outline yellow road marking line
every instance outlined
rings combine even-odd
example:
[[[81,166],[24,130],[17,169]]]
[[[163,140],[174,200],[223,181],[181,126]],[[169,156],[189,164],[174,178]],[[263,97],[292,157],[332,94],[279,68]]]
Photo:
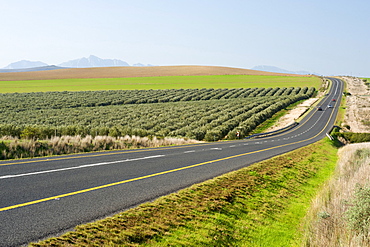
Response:
[[[247,155],[251,154],[265,151],[276,148],[278,147],[273,147],[262,150],[259,150],[247,153],[240,154],[223,158],[218,159],[195,164],[188,166],[170,170],[165,171],[134,178],[117,182],[103,185],[86,189],[59,195],[28,202],[14,205],[2,208],[0,208],[0,212],[9,210],[30,205],[37,204],[43,202],[57,199],[70,196],[79,194],[96,190],[123,184],[131,182],[145,179],[175,172],[192,168],[208,164],[226,160]],[[287,145],[291,144],[280,145],[279,147]]]

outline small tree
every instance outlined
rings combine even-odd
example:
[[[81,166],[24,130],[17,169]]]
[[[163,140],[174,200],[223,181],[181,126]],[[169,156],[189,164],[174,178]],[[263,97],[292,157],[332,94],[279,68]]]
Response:
[[[35,139],[39,138],[40,134],[40,130],[35,126],[26,126],[21,132],[20,136],[22,137],[20,138],[29,139]]]

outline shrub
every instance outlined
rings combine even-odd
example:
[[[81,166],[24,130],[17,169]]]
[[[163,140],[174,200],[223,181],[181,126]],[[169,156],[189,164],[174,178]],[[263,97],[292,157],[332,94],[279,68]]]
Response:
[[[369,142],[370,140],[370,133],[359,133],[346,132],[342,133],[339,133],[339,136],[343,137],[343,138],[352,143]]]
[[[27,126],[22,130],[21,135],[20,133],[21,138],[28,139],[36,139],[40,137],[40,131],[38,127],[34,126]]]
[[[211,130],[207,132],[204,138],[207,141],[217,141],[223,138],[221,132],[222,131],[213,130]]]
[[[370,185],[362,186],[357,184],[354,197],[350,202],[350,206],[345,213],[345,217],[347,221],[349,227],[356,232],[364,236],[368,236],[370,229]]]

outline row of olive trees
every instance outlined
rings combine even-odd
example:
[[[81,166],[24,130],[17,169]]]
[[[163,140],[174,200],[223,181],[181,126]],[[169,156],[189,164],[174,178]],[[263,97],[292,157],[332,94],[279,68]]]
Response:
[[[124,126],[130,129],[140,129],[152,132],[158,135],[166,135],[170,132],[186,127],[194,123],[207,124],[212,120],[218,118],[218,115],[227,113],[232,118],[235,114],[236,109],[241,109],[248,108],[254,104],[258,104],[267,99],[265,97],[249,99],[213,100],[194,102],[177,102],[158,104],[148,104],[117,106],[110,106],[91,108],[30,110],[5,114],[0,114],[0,123],[7,125],[22,127],[27,126],[46,126],[43,136],[58,135],[68,133],[73,135],[74,133],[82,135],[88,134],[95,135],[95,132],[102,133],[102,130],[97,131],[93,128],[100,127],[111,128],[115,126]],[[14,135],[15,127],[1,127],[0,134],[5,135]],[[271,102],[275,102],[284,98],[279,97],[268,97]],[[64,126],[80,126],[72,128]],[[171,135],[176,136],[173,132]]]
[[[16,93],[6,94],[0,94],[0,114],[6,114],[10,108],[14,112],[20,112],[29,110],[56,109],[90,107],[99,107],[115,105],[158,103],[172,102],[193,101],[200,101],[226,99],[246,98],[251,97],[280,96],[293,96],[301,94],[305,94],[309,95],[314,92],[314,88],[300,87],[282,88],[249,88],[227,89],[179,89],[157,90],[128,90],[106,91],[61,92]]]
[[[240,137],[244,137],[258,125],[286,106],[308,97],[307,95],[299,95],[292,97],[264,97],[254,100],[223,100],[203,102],[202,104],[193,102],[169,103],[154,107],[153,105],[142,105],[138,107],[131,106],[127,108],[110,106],[102,108],[98,111],[88,108],[84,108],[85,112],[80,112],[69,114],[64,110],[52,110],[48,112],[44,109],[44,114],[34,118],[26,117],[40,111],[26,111],[18,114],[26,114],[21,116],[13,116],[8,124],[4,118],[4,124],[0,124],[0,136],[10,136],[28,139],[46,139],[55,136],[74,135],[87,136],[108,136],[115,137],[129,135],[142,136],[163,136],[186,137],[193,139],[210,141],[222,139],[226,137],[231,138],[235,137],[236,130],[240,132]],[[56,124],[38,124],[48,120],[52,115]],[[87,118],[89,118],[89,124],[85,124]],[[116,119],[111,119],[112,115]],[[59,111],[60,116],[56,115]]]
[[[295,96],[278,102],[270,103],[272,102],[267,102],[247,112],[242,114],[237,118],[231,119],[220,125],[206,132],[204,139],[207,141],[213,141],[222,139],[226,137],[229,139],[244,138],[260,124],[266,120],[272,117],[275,113],[300,100],[307,99],[303,96]]]

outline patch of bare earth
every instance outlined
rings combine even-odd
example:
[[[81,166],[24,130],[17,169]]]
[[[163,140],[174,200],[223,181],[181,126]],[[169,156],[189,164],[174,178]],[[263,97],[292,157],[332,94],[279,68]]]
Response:
[[[310,108],[318,99],[319,98],[310,98],[298,105],[293,109],[279,119],[276,124],[265,131],[266,132],[273,131],[284,128],[285,127],[291,124],[292,124]]]
[[[81,68],[63,69],[44,71],[0,73],[0,81],[27,80],[67,79],[86,78],[118,78],[141,77],[173,76],[189,76],[212,75],[260,75],[283,76],[295,76],[302,77],[302,75],[288,74],[267,72],[247,69],[215,66],[161,66],[139,67],[134,67],[129,66],[125,67],[110,67],[88,68]]]
[[[353,77],[341,77],[347,84],[347,90],[351,95],[346,98],[347,102],[346,107],[347,105],[345,118],[343,126],[349,125],[351,132],[359,133],[363,133],[370,132],[370,91],[369,87],[365,85],[365,83],[362,79]]]
[[[314,105],[319,98],[326,93],[326,91],[322,91],[320,92],[319,92],[316,98],[311,98],[306,100],[297,106],[279,119],[276,123],[265,131],[266,132],[278,130],[288,126],[292,124]],[[324,80],[322,86],[325,90],[326,89],[328,88],[329,84],[327,80]]]

